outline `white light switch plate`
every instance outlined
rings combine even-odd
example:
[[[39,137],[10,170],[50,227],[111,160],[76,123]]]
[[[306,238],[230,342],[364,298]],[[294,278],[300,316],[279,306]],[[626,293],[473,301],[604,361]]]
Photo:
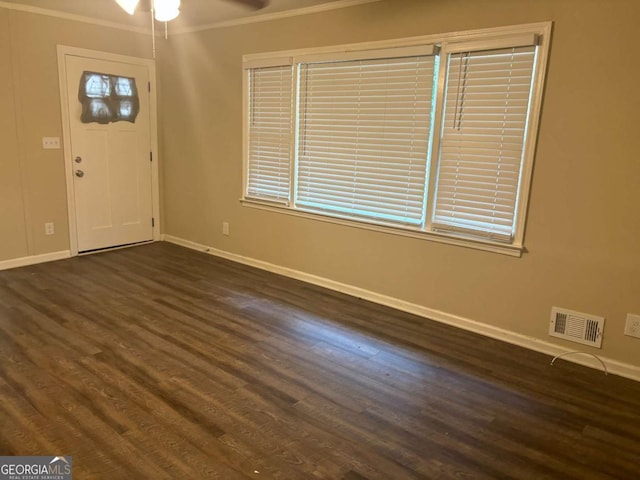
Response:
[[[43,149],[60,149],[60,137],[42,137],[42,141]]]

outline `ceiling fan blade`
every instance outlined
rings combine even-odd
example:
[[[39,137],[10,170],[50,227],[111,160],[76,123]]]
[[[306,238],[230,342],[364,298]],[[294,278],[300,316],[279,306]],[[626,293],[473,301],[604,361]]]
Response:
[[[237,2],[255,9],[259,9],[263,8],[267,6],[269,2],[268,0],[231,0]]]

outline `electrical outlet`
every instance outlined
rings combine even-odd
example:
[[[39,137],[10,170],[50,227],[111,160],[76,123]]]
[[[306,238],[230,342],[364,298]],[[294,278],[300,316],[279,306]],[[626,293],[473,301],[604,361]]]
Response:
[[[640,315],[636,315],[628,313],[625,326],[625,332],[624,330],[625,335],[640,338]]]
[[[60,149],[60,138],[58,137],[42,137],[42,143],[43,149]]]
[[[227,222],[223,222],[222,225],[222,231],[223,235],[228,236],[229,236],[229,223]]]
[[[54,235],[55,233],[54,223],[52,222],[48,222],[44,224],[45,228],[45,235]]]

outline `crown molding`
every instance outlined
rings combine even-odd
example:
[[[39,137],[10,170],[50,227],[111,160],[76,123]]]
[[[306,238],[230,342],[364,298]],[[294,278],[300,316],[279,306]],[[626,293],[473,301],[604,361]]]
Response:
[[[324,12],[366,4],[378,2],[383,0],[338,0],[332,2],[313,6],[294,9],[278,12],[261,14],[208,24],[195,27],[177,28],[171,33],[176,34],[181,34],[190,33],[220,28],[230,27],[276,20]]]
[[[328,3],[278,12],[255,15],[198,26],[172,29],[171,34],[182,34],[202,31],[269,21],[329,11],[382,1],[383,0],[339,0]],[[12,2],[0,1],[0,8],[47,16],[133,32],[143,34],[150,35],[149,28],[137,27],[80,15],[73,14],[27,5],[17,4]]]
[[[133,32],[143,34],[150,34],[149,29],[122,24],[85,16],[62,12],[55,10],[48,9],[27,5],[18,4],[4,1],[0,1],[0,8],[47,16],[57,18],[85,23],[112,28]]]

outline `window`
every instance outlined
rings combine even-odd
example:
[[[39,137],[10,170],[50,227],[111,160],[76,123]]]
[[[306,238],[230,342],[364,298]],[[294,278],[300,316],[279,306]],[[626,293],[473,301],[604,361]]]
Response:
[[[280,66],[254,69],[250,70],[251,98],[249,105],[250,130],[249,155],[252,161],[247,180],[247,195],[267,200],[286,201],[290,194],[290,179],[292,84],[292,65]]]
[[[536,50],[535,46],[488,50],[453,52],[448,56],[443,118],[434,204],[433,227],[445,231],[458,231],[508,242],[512,239],[527,123]]]
[[[521,247],[548,43],[550,24],[533,25],[447,36],[395,41],[393,46],[373,44],[300,52],[289,56],[263,55],[245,57],[246,121],[244,201],[249,204],[271,205],[286,211],[375,225],[391,231],[444,241],[448,239],[498,251],[519,254]]]
[[[389,58],[303,63],[299,66],[299,96],[296,206],[406,224],[418,224],[422,223],[428,150],[431,128],[434,70],[436,62],[432,47],[417,55],[406,57],[395,51],[379,53],[393,56]]]
[[[107,74],[84,71],[81,77],[78,96],[82,106],[81,123],[95,123],[106,124],[111,122],[124,121],[134,123],[139,111],[139,100],[136,85],[134,78],[121,77]]]

